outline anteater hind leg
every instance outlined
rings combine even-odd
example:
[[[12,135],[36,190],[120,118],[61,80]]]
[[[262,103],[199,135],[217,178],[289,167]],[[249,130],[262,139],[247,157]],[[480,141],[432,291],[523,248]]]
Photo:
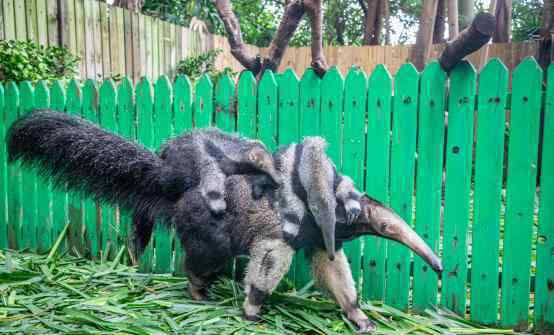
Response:
[[[336,253],[334,261],[329,260],[327,253],[323,250],[319,249],[313,252],[311,260],[314,277],[320,287],[328,291],[350,320],[356,324],[360,332],[370,332],[376,329],[375,325],[368,318],[359,307],[357,299],[357,295],[349,264],[347,259],[342,249]]]
[[[277,286],[289,269],[294,251],[291,247],[282,240],[275,239],[271,240],[264,240],[254,243],[250,250],[250,260],[247,266],[247,270],[245,278],[245,291],[246,297],[243,305],[245,318],[249,320],[255,320],[265,299]]]
[[[209,287],[221,274],[229,260],[225,257],[217,258],[205,255],[192,255],[187,253],[185,261],[185,269],[189,283],[188,290],[193,300],[207,300],[206,291]]]

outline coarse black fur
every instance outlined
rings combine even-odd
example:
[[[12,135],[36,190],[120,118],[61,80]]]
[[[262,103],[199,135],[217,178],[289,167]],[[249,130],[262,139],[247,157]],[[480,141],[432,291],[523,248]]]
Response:
[[[156,218],[168,219],[172,217],[174,204],[185,189],[195,186],[197,182],[194,174],[195,168],[189,167],[190,173],[186,173],[166,164],[154,153],[140,145],[103,130],[86,120],[75,116],[44,110],[39,110],[28,114],[15,122],[8,131],[6,139],[10,163],[19,160],[26,166],[35,167],[42,176],[52,178],[55,188],[76,191],[102,201],[118,204],[124,209],[133,211],[139,249],[143,248],[148,241],[147,237],[151,230],[151,223]]]

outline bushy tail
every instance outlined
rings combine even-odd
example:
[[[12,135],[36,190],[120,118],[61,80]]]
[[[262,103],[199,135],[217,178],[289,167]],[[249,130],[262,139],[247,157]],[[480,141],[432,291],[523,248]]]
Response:
[[[37,168],[40,175],[51,178],[55,186],[60,189],[76,191],[99,200],[113,203],[134,212],[135,222],[140,225],[135,226],[135,246],[141,251],[148,242],[154,220],[160,217],[171,218],[174,202],[179,197],[174,187],[167,187],[167,183],[174,183],[176,177],[156,154],[145,148],[108,132],[81,118],[57,112],[43,110],[30,113],[16,121],[9,129],[6,138],[10,162],[20,160],[24,165]],[[138,218],[142,218],[142,224],[136,222]],[[147,225],[144,220],[150,221]],[[170,190],[173,194],[165,191]]]

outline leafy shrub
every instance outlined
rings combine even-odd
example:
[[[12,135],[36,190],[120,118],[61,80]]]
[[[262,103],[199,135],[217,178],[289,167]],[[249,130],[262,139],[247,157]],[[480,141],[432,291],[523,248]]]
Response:
[[[76,73],[80,58],[70,53],[66,48],[53,46],[47,47],[27,41],[19,41],[9,40],[0,42],[0,81],[22,81],[27,80],[31,81],[64,79],[73,77]]]
[[[236,72],[231,69],[232,68],[227,67],[222,70],[217,70],[215,67],[215,61],[217,57],[223,50],[221,49],[215,49],[197,55],[188,57],[181,61],[177,65],[177,72],[182,75],[187,75],[191,81],[195,81],[204,74],[208,74],[210,77],[213,83],[216,83],[220,77],[226,74],[230,76],[236,75]]]

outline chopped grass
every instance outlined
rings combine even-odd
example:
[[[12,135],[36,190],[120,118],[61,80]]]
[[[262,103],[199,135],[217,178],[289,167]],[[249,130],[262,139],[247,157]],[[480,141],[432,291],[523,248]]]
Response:
[[[168,275],[138,273],[136,267],[119,264],[119,256],[113,262],[100,263],[69,255],[59,256],[54,249],[49,255],[39,255],[0,250],[0,334],[44,333],[57,334],[214,334],[222,335],[239,334],[355,334],[354,326],[343,316],[336,304],[313,290],[292,291],[286,288],[274,293],[266,304],[260,322],[248,322],[241,318],[242,291],[238,284],[228,279],[220,280],[210,291],[210,302],[193,302],[186,293],[187,279]],[[361,307],[379,326],[375,334],[515,334],[510,330],[491,329],[480,327],[443,310],[427,310],[424,316],[408,314],[378,303],[363,303]]]

